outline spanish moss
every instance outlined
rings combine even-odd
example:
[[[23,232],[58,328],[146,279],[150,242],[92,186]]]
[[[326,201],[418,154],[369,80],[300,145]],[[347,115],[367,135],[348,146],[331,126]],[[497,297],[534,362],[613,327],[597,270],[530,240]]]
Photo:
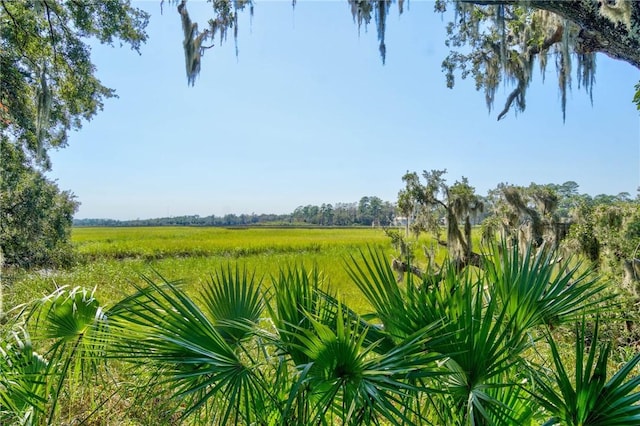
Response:
[[[604,20],[598,25],[611,26],[608,31],[628,33],[629,46],[636,46],[638,29],[636,16],[640,16],[640,6],[633,1],[619,0],[578,5],[574,2],[512,1],[488,1],[478,2],[459,0],[446,1],[439,0],[434,3],[434,11],[444,13],[449,5],[454,4],[453,19],[448,25],[446,45],[452,49],[442,64],[447,87],[454,87],[456,72],[463,78],[472,77],[477,89],[484,92],[487,109],[492,112],[499,86],[510,90],[497,117],[499,121],[512,111],[516,114],[526,109],[526,92],[533,78],[533,69],[537,61],[542,80],[545,80],[547,66],[550,56],[556,65],[562,115],[566,119],[567,91],[571,90],[572,72],[576,73],[579,88],[583,87],[593,102],[592,88],[595,81],[595,52],[600,51],[638,66],[640,60],[630,53],[640,49],[627,48],[624,54],[610,47],[616,40],[609,38],[605,44],[595,38],[574,15],[579,5],[582,14],[590,16],[589,22]],[[238,50],[239,14],[249,5],[249,14],[253,17],[253,2],[249,0],[212,0],[214,17],[208,21],[209,28],[200,33],[196,23],[192,23],[186,10],[186,0],[182,0],[179,7],[185,37],[184,42],[186,68],[188,83],[192,86],[200,70],[202,53],[211,46],[202,46],[205,40],[224,42],[228,31],[233,29],[236,57]],[[387,58],[386,33],[388,29],[386,23],[392,2],[397,1],[399,15],[404,12],[404,0],[348,0],[351,15],[359,33],[375,19],[379,54],[384,65]],[[296,8],[296,1],[292,0],[292,8]],[[576,61],[577,66],[572,68],[572,61]]]
[[[45,64],[42,69],[39,78],[40,85],[37,93],[36,122],[36,133],[37,153],[38,159],[44,158],[44,143],[47,130],[49,126],[52,98],[47,81],[47,68]]]

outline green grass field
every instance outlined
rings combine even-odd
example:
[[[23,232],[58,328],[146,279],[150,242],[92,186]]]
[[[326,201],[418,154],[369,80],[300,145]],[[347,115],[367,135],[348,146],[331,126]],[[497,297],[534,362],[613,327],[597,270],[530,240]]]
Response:
[[[349,301],[350,307],[360,310],[367,307],[356,287],[351,282],[345,270],[345,262],[369,248],[383,251],[390,259],[397,254],[391,246],[390,240],[381,229],[361,228],[254,228],[146,227],[142,228],[73,228],[72,239],[78,254],[78,264],[66,270],[54,271],[33,271],[9,277],[6,281],[5,308],[48,294],[57,286],[96,288],[96,296],[101,303],[109,305],[131,291],[134,283],[141,283],[141,275],[153,275],[157,273],[170,280],[183,280],[190,290],[196,290],[217,269],[230,263],[245,267],[263,279],[263,284],[269,286],[270,278],[289,265],[302,264],[308,268],[317,267],[323,274],[330,289]],[[433,242],[424,235],[415,245],[417,259],[424,260],[423,247],[433,248]]]

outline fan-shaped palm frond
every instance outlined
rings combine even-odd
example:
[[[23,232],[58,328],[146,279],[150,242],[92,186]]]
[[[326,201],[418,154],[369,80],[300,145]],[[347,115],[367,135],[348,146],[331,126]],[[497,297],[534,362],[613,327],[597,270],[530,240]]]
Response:
[[[97,374],[98,366],[106,361],[105,348],[105,341],[107,334],[107,316],[94,296],[94,292],[80,287],[70,289],[61,286],[53,293],[35,302],[25,320],[30,323],[34,337],[43,342],[51,342],[45,355],[48,360],[46,375],[47,380],[56,382],[52,390],[51,403],[49,410],[49,424],[54,420],[58,398],[66,380],[70,378],[75,382],[92,378]]]
[[[370,251],[368,255],[361,254],[361,261],[348,266],[351,277],[368,299],[375,310],[369,317],[379,319],[384,325],[383,331],[389,334],[397,344],[418,331],[429,327],[435,333],[425,344],[425,350],[444,356],[443,366],[449,372],[439,378],[440,394],[431,398],[435,416],[440,420],[458,418],[459,423],[481,424],[490,423],[495,419],[514,419],[516,415],[501,398],[512,395],[518,385],[517,368],[520,364],[523,351],[529,347],[529,342],[523,334],[512,333],[513,319],[509,318],[507,309],[501,304],[486,275],[467,268],[460,271],[453,262],[446,261],[437,275],[426,274],[419,283],[409,276],[403,288],[398,284],[390,267],[381,254]]]
[[[510,408],[497,397],[508,395],[508,392],[497,392],[497,389],[518,386],[517,369],[521,361],[521,355],[529,344],[524,336],[511,333],[510,320],[506,315],[506,310],[500,306],[491,288],[481,279],[474,279],[470,271],[458,273],[459,281],[445,307],[447,329],[451,331],[450,338],[434,347],[450,357],[445,364],[452,374],[444,377],[443,385],[454,400],[452,407],[457,407],[458,413],[465,423],[474,424],[490,424],[493,418],[508,418],[512,416]]]
[[[255,301],[250,289],[257,291],[252,281],[231,279],[227,278],[217,283],[209,282],[209,286],[238,285],[237,292],[208,289],[203,299],[211,303],[207,309],[203,309],[180,287],[179,283],[167,281],[160,277],[160,284],[145,276],[146,287],[139,287],[135,294],[126,298],[112,310],[116,339],[113,343],[116,356],[145,368],[153,366],[161,382],[172,389],[174,398],[184,399],[185,409],[184,416],[204,411],[212,416],[208,421],[220,424],[240,423],[249,424],[265,413],[260,407],[264,405],[269,389],[259,370],[259,364],[241,342],[231,345],[225,337],[247,335],[253,326],[243,318],[236,320],[226,318],[221,331],[212,315],[223,301],[209,299],[234,295],[244,295],[239,299]]]
[[[389,352],[378,354],[375,350],[376,344],[365,345],[366,330],[362,329],[345,315],[343,307],[338,305],[334,324],[322,323],[309,316],[311,328],[297,328],[296,344],[309,360],[307,364],[299,366],[299,383],[291,390],[298,393],[291,398],[305,398],[309,408],[306,423],[325,423],[337,418],[344,424],[376,424],[385,419],[393,424],[400,422],[412,423],[411,417],[417,415],[406,403],[408,399],[415,398],[420,389],[411,383],[410,378],[423,378],[439,376],[444,373],[437,363],[444,358],[441,354],[426,352],[425,348],[434,332],[422,330]]]
[[[264,301],[260,291],[261,280],[256,280],[255,274],[249,275],[245,267],[241,272],[237,264],[234,272],[229,264],[225,270],[224,266],[211,275],[211,280],[202,290],[202,298],[204,307],[214,320],[215,325],[219,332],[229,344],[234,344],[242,340],[251,334],[251,328],[258,324],[264,309]],[[244,322],[243,326],[237,327],[238,322]]]
[[[607,381],[607,369],[611,347],[610,343],[598,344],[599,330],[599,321],[596,320],[590,347],[586,347],[587,329],[584,319],[576,329],[574,378],[570,377],[569,371],[565,366],[560,351],[550,334],[547,339],[551,349],[554,365],[553,378],[539,374],[534,376],[537,386],[532,395],[553,416],[544,424],[549,425],[559,424],[571,426],[584,425],[618,426],[640,424],[640,394],[637,390],[640,385],[640,375],[627,379],[640,361],[640,353],[635,356]]]
[[[513,320],[512,323],[517,332],[525,332],[532,327],[545,324],[551,327],[579,319],[581,315],[590,312],[596,312],[608,299],[604,294],[605,284],[599,282],[589,269],[581,271],[581,265],[569,266],[571,260],[565,260],[560,264],[556,263],[557,253],[553,250],[539,250],[534,254],[530,245],[524,253],[520,252],[517,245],[509,248],[504,241],[501,246],[493,246],[485,257],[484,268],[488,281],[495,289],[495,294],[507,310],[507,317]]]
[[[366,315],[368,319],[380,321],[383,325],[386,333],[396,342],[402,341],[406,336],[411,334],[421,327],[409,330],[413,324],[406,321],[407,311],[406,298],[396,279],[393,269],[382,253],[369,249],[368,253],[360,252],[359,258],[351,256],[351,261],[346,264],[348,275],[367,299],[373,308],[373,313]]]
[[[34,350],[28,331],[17,327],[0,341],[0,424],[18,424],[27,425],[36,424],[40,415],[44,414],[48,396],[48,388],[47,373],[48,361]]]
[[[267,305],[268,310],[276,328],[279,332],[279,337],[282,348],[291,358],[296,366],[310,362],[308,356],[296,346],[298,331],[306,329],[311,331],[313,328],[310,317],[322,323],[330,323],[334,317],[336,312],[334,299],[322,290],[323,280],[321,275],[316,268],[309,271],[302,265],[280,270],[277,277],[272,278],[273,292],[273,306]]]

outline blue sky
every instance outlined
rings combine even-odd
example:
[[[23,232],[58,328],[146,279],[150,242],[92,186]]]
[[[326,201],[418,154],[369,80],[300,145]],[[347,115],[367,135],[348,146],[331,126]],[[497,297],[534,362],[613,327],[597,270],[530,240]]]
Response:
[[[49,174],[64,189],[74,191],[82,205],[75,217],[129,219],[193,214],[288,213],[300,205],[358,201],[365,194],[395,202],[404,172],[446,168],[449,183],[466,176],[482,195],[502,181],[514,184],[579,182],[579,192],[616,194],[625,191],[635,196],[640,180],[640,116],[631,101],[640,72],[628,64],[598,56],[593,107],[585,90],[578,90],[576,81],[568,102],[566,123],[562,121],[555,69],[550,64],[544,85],[539,74],[528,91],[527,110],[517,116],[512,112],[499,123],[484,105],[484,93],[476,92],[471,81],[457,80],[456,88],[447,90],[441,64],[448,51],[444,44],[446,20],[432,11],[434,3],[413,1],[401,16],[394,7],[387,21],[387,64],[380,61],[375,25],[357,30],[346,2],[299,1],[294,11],[289,2],[257,2],[252,20],[246,12],[241,18],[237,58],[232,38],[206,51],[202,61],[202,71],[193,88],[188,86],[184,66],[180,18],[173,5],[165,5],[161,15],[159,0],[133,4],[150,12],[149,38],[140,55],[126,48],[94,45],[93,56],[102,83],[117,90],[119,97],[106,102],[104,110],[70,137],[68,147],[52,153],[53,171]],[[202,29],[212,13],[209,3],[190,0],[187,9]],[[509,91],[508,87],[498,91],[496,108],[500,110]]]

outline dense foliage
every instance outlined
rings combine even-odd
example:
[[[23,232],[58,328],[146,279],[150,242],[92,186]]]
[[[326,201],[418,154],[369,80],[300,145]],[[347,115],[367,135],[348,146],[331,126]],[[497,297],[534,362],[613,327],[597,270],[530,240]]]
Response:
[[[3,138],[0,142],[0,211],[0,265],[4,264],[28,267],[39,265],[50,266],[70,263],[72,255],[69,239],[73,215],[79,205],[68,191],[60,191],[56,185],[45,177],[42,172],[29,164],[23,151]]]
[[[2,83],[0,95],[3,134],[16,146],[31,154],[38,156],[41,164],[47,164],[46,152],[50,147],[65,147],[70,130],[80,128],[83,120],[91,119],[102,107],[104,99],[114,96],[114,91],[102,85],[95,75],[95,66],[91,63],[89,38],[94,37],[102,43],[112,43],[117,40],[131,45],[136,50],[147,39],[144,31],[148,17],[145,13],[130,6],[128,2],[110,0],[88,3],[39,1],[0,2],[2,57]]]
[[[469,265],[480,266],[480,253],[474,252],[471,234],[472,224],[480,223],[482,230],[482,242],[489,243],[501,239],[524,248],[530,246],[537,248],[548,247],[558,248],[564,256],[580,253],[605,273],[619,279],[636,301],[640,295],[640,197],[634,200],[626,191],[615,196],[600,194],[594,197],[578,193],[578,183],[571,181],[560,184],[531,184],[527,187],[501,183],[485,197],[479,196],[465,177],[449,185],[445,178],[446,170],[423,171],[424,182],[416,172],[408,172],[402,177],[406,187],[399,192],[397,204],[399,213],[403,213],[408,237],[411,229],[415,235],[428,231],[440,245],[447,247],[448,253],[458,267]],[[400,234],[391,233],[393,244],[402,251],[407,242]],[[396,267],[404,271],[410,266],[398,263]],[[446,229],[446,239],[441,238],[442,228]],[[414,266],[412,270],[422,275]]]

